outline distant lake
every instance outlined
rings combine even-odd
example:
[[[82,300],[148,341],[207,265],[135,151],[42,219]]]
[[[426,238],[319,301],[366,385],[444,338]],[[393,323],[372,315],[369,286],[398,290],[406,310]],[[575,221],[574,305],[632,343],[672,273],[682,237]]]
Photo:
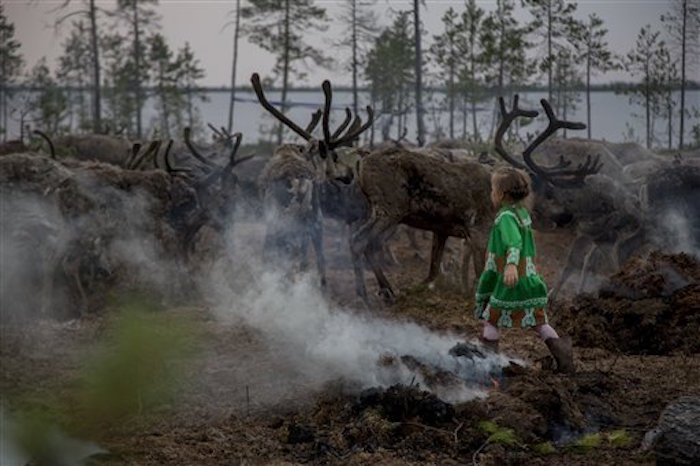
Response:
[[[628,96],[608,91],[591,93],[592,121],[592,138],[617,142],[634,140],[642,144],[645,139],[644,107],[629,102]],[[263,133],[274,128],[276,123],[259,104],[253,92],[237,91],[234,118],[234,130],[244,134],[244,143],[251,143],[272,137]],[[429,140],[440,131],[446,137],[449,131],[449,117],[441,91],[426,94],[425,103],[425,122]],[[288,115],[302,126],[306,126],[313,111],[324,103],[320,87],[318,91],[290,91],[287,100],[293,104],[288,110]],[[225,91],[207,91],[208,101],[198,103],[202,123],[210,122],[218,127],[227,125],[230,93]],[[539,102],[541,98],[547,97],[546,92],[525,92],[520,94],[520,108],[538,109],[540,115],[534,124],[521,128],[521,135],[541,130],[547,122]],[[477,113],[478,126],[483,138],[487,136],[492,124],[493,106],[497,102],[494,97],[490,102],[482,102]],[[334,119],[337,125],[344,117],[343,107],[352,105],[352,95],[351,91],[335,91],[333,95]],[[585,93],[579,93],[576,108],[568,109],[567,120],[586,122]],[[657,117],[655,124],[655,147],[667,147],[667,121]],[[700,106],[700,90],[686,91],[686,109]],[[408,116],[408,139],[414,142],[416,133],[415,114],[414,109]],[[144,110],[144,121],[147,125],[157,117],[150,98]],[[385,114],[375,120],[375,140],[381,140],[381,127],[390,121]],[[458,107],[455,117],[455,137],[462,137],[462,117]],[[673,145],[677,145],[679,124],[676,110],[673,125]],[[10,137],[17,136],[19,130],[17,122],[10,122]],[[390,126],[390,137],[397,138],[396,116]],[[279,100],[281,93],[271,91],[266,94],[271,102]],[[587,131],[569,131],[569,137],[586,137]],[[686,142],[690,137],[690,130],[693,120],[686,119]],[[366,93],[360,93],[360,106],[366,105],[368,100]],[[471,115],[468,116],[467,135],[472,133]],[[361,109],[361,117],[366,118],[365,112]],[[679,91],[675,98],[680,101]]]

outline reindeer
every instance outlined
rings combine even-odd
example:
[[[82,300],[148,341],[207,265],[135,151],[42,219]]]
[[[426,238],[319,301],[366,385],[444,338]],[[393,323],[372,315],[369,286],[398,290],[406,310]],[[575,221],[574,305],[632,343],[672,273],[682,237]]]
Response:
[[[0,192],[8,202],[15,200],[25,207],[6,214],[8,234],[2,237],[37,257],[29,262],[41,264],[41,270],[29,271],[29,275],[39,287],[40,305],[35,306],[46,314],[54,297],[54,281],[59,278],[82,316],[90,308],[89,299],[97,289],[115,281],[118,270],[124,267],[123,254],[115,254],[115,249],[132,240],[150,242],[158,253],[174,261],[179,271],[172,283],[184,280],[193,264],[192,255],[196,238],[203,227],[208,225],[220,231],[229,225],[234,193],[235,178],[232,169],[246,158],[235,158],[242,137],[236,133],[229,161],[226,165],[213,165],[195,177],[188,170],[172,166],[169,154],[171,140],[163,156],[159,140],[144,148],[137,144],[132,147],[130,170],[104,163],[69,161],[59,161],[33,153],[7,155],[0,158]],[[140,169],[143,161],[151,159],[164,166],[158,169]],[[192,282],[178,288],[188,290]],[[43,212],[55,212],[50,217]],[[127,262],[139,259],[131,256]],[[35,205],[45,206],[37,211]]]
[[[267,228],[264,250],[265,257],[282,252],[289,259],[304,259],[309,238],[315,250],[318,271],[322,286],[326,284],[325,260],[322,247],[322,197],[325,190],[335,189],[327,183],[341,181],[347,183],[352,179],[351,171],[338,172],[338,148],[351,145],[359,136],[371,126],[374,118],[372,108],[367,106],[368,119],[364,124],[357,114],[354,119],[349,107],[345,109],[345,119],[335,131],[331,132],[329,125],[332,97],[331,83],[327,80],[321,84],[325,99],[323,110],[312,113],[312,119],[305,129],[299,126],[270,104],[265,97],[258,73],[253,73],[251,83],[262,106],[276,118],[306,141],[305,145],[285,144],[277,148],[273,156],[263,169],[260,179],[267,219]],[[320,121],[323,139],[315,139],[312,133]]]
[[[468,246],[464,258],[465,265],[472,255],[477,274],[483,269],[486,234],[495,213],[490,200],[490,168],[478,162],[447,162],[438,160],[425,154],[398,149],[370,153],[360,162],[357,181],[370,203],[371,216],[357,230],[350,241],[355,264],[364,255],[371,265],[380,287],[380,293],[388,303],[394,300],[394,292],[375,258],[375,252],[394,226],[401,223],[434,232],[430,270],[427,281],[431,281],[437,276],[446,239],[450,236],[464,238]],[[544,99],[542,104],[550,120],[549,127],[522,153],[527,165],[517,161],[502,148],[502,137],[515,118],[522,116],[533,118],[539,113],[518,109],[516,95],[513,110],[506,113],[504,102],[500,99],[502,120],[496,135],[496,150],[508,163],[531,172],[535,179],[535,191],[539,196],[544,193],[541,187],[552,184],[576,186],[587,176],[599,170],[598,160],[589,159],[575,169],[569,169],[570,162],[562,162],[559,166],[549,169],[535,165],[531,158],[532,151],[559,129],[581,129],[582,124],[556,120],[550,106]],[[366,300],[366,293],[361,267],[355,267],[356,292]]]

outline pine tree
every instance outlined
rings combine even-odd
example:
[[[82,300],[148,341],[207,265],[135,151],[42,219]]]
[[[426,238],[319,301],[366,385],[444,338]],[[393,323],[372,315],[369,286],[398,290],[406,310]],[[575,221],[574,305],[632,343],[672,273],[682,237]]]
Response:
[[[296,62],[309,60],[320,66],[327,66],[330,62],[321,49],[308,44],[304,40],[304,34],[314,30],[319,31],[325,31],[327,18],[325,9],[315,6],[312,0],[249,0],[250,6],[241,8],[241,16],[246,22],[243,29],[248,36],[249,41],[276,56],[276,62],[273,74],[282,80],[282,91],[280,109],[284,114],[286,110],[290,74],[303,78],[303,73],[294,66]],[[281,145],[283,138],[284,125],[280,122],[278,126],[277,137],[277,143]]]
[[[97,6],[95,0],[83,0],[86,5],[86,9],[76,11],[63,16],[56,21],[56,26],[59,26],[63,21],[76,15],[83,15],[88,19],[89,25],[89,35],[79,36],[85,43],[80,47],[87,47],[90,53],[90,70],[85,76],[92,76],[92,120],[93,130],[95,133],[102,132],[101,109],[102,100],[101,89],[101,69],[97,14],[100,10]],[[60,8],[64,8],[70,4],[72,0],[65,0]]]
[[[553,69],[556,86],[556,97],[554,101],[556,105],[556,113],[562,115],[562,119],[566,120],[569,112],[575,110],[578,99],[578,95],[574,90],[581,85],[580,75],[576,66],[576,58],[570,48],[562,48],[558,52],[553,61]],[[566,128],[563,132],[563,137],[566,138],[567,134]]]
[[[19,51],[20,47],[20,43],[15,39],[14,34],[15,33],[14,24],[10,23],[4,13],[3,4],[0,2],[0,104],[3,108],[0,112],[3,137],[3,141],[7,141],[8,103],[10,93],[9,86],[16,82],[16,79],[21,75],[23,63],[23,59]]]
[[[171,137],[170,122],[171,118],[176,118],[182,105],[180,94],[177,90],[176,86],[177,80],[177,65],[174,63],[172,51],[161,34],[155,34],[149,39],[148,60],[154,71],[153,76],[157,105],[157,113],[159,121],[159,136],[166,139]]]
[[[514,5],[513,0],[497,0],[496,9],[488,14],[482,24],[480,39],[482,50],[481,60],[484,70],[486,82],[496,82],[496,95],[503,96],[507,84],[514,82],[522,85],[527,79],[525,49],[527,45],[525,38],[526,30],[518,24],[513,15]],[[494,108],[490,134],[492,134],[495,122],[496,108]]]
[[[133,85],[134,63],[131,51],[132,39],[117,33],[102,36],[100,46],[103,51],[105,73],[104,74],[104,95],[106,106],[105,110],[106,122],[118,131],[124,131],[128,134],[133,134],[132,130],[135,112],[137,107],[132,85]]]
[[[358,85],[363,59],[367,54],[369,50],[370,44],[377,34],[378,29],[376,16],[370,8],[376,1],[345,0],[342,12],[339,19],[345,26],[342,35],[343,39],[339,41],[337,45],[349,48],[351,53],[347,68],[352,73],[353,113],[358,114],[359,108]]]
[[[481,51],[479,39],[479,34],[485,14],[484,10],[478,7],[475,0],[468,0],[466,7],[461,17],[461,22],[464,33],[465,51],[462,60],[463,65],[460,71],[460,85],[463,95],[464,102],[463,113],[463,138],[466,138],[467,112],[467,103],[471,106],[474,141],[480,139],[476,114],[476,103],[483,98],[483,83],[480,78],[481,72],[481,65],[480,61]]]
[[[576,3],[569,3],[564,0],[522,0],[523,5],[529,7],[533,20],[528,29],[544,41],[545,53],[538,63],[540,70],[547,73],[548,96],[551,102],[553,95],[553,85],[552,76],[554,63],[558,53],[565,45],[570,33],[570,28],[573,21],[573,14],[576,9]]]
[[[133,64],[132,68],[131,89],[134,95],[136,123],[136,137],[141,138],[143,134],[142,113],[146,98],[144,90],[149,81],[148,68],[144,62],[144,57],[147,52],[146,43],[147,37],[159,28],[159,17],[150,6],[157,5],[158,0],[117,0],[117,7],[111,14],[128,28],[132,43],[131,49]]]
[[[681,89],[680,102],[680,126],[679,149],[683,148],[684,142],[684,126],[686,114],[685,99],[688,71],[696,70],[700,62],[697,58],[700,54],[700,5],[697,1],[689,0],[672,0],[671,11],[661,16],[661,20],[665,25],[670,37],[670,43],[674,57],[681,58],[681,70],[680,85]],[[695,62],[691,61],[691,57],[695,57]]]
[[[458,65],[466,51],[464,46],[463,33],[463,28],[458,15],[453,8],[450,7],[443,16],[442,19],[444,30],[442,34],[433,36],[433,43],[429,50],[431,58],[434,60],[438,67],[441,75],[447,79],[444,83],[446,90],[446,100],[448,104],[449,122],[449,135],[450,139],[454,139],[454,130],[455,104],[458,92],[457,83]]]
[[[417,141],[419,146],[423,146],[425,142],[425,126],[423,116],[424,110],[422,100],[422,88],[423,84],[422,79],[423,66],[422,47],[422,39],[420,15],[420,6],[421,0],[413,0],[414,32],[414,48],[415,58],[414,62],[415,78],[415,101],[416,111],[417,133]]]
[[[641,76],[641,83],[637,84],[632,91],[632,100],[639,100],[644,107],[645,111],[646,131],[646,147],[651,148],[653,138],[652,115],[652,105],[654,97],[657,91],[654,80],[654,71],[653,67],[655,54],[658,53],[660,41],[659,38],[660,33],[651,31],[649,25],[642,27],[638,35],[635,46],[626,56],[625,65],[626,69],[634,77]]]
[[[608,30],[603,27],[603,20],[595,14],[590,14],[587,22],[577,22],[573,23],[571,38],[573,44],[576,51],[576,59],[585,66],[587,123],[588,139],[591,139],[592,135],[590,89],[591,77],[597,72],[603,72],[618,68],[616,61],[608,47],[606,37]]]
[[[198,111],[194,104],[195,98],[202,102],[207,100],[206,94],[198,90],[198,86],[197,82],[206,76],[204,70],[195,56],[188,41],[183,48],[179,50],[176,62],[178,88],[184,88],[186,97],[186,104],[187,126],[195,129],[198,125]]]
[[[229,104],[228,123],[227,129],[230,134],[233,130],[234,110],[236,95],[236,78],[238,55],[238,45],[240,34],[241,2],[241,0],[236,0],[236,7],[234,11],[235,15],[235,20],[234,22],[235,26],[233,42],[233,52],[231,78],[231,92]],[[191,107],[191,101],[190,103],[190,109]]]
[[[415,56],[413,49],[414,42],[410,29],[409,11],[398,12],[391,27],[384,30],[377,38],[373,47],[368,56],[365,74],[370,84],[370,94],[373,108],[380,108],[379,114],[388,116],[382,127],[383,140],[389,139],[389,132],[393,123],[394,116],[397,115],[397,139],[401,138],[405,129],[406,114],[409,110],[409,103],[411,88],[413,81],[414,62]]]
[[[86,129],[92,124],[92,120],[89,116],[84,91],[89,82],[89,78],[92,72],[92,56],[89,44],[89,33],[83,21],[74,21],[70,35],[63,44],[63,53],[59,58],[57,73],[57,79],[68,91],[68,112],[70,120],[69,125],[71,129],[75,126],[72,121],[73,109],[77,106],[77,127],[82,130]]]
[[[63,91],[57,84],[51,75],[45,57],[38,61],[36,65],[32,68],[25,84],[33,93],[29,103],[30,113],[31,119],[42,129],[51,134],[57,134],[63,129],[60,125],[66,113],[67,107],[67,100]]]
[[[679,68],[668,47],[663,42],[659,44],[657,53],[654,54],[652,67],[653,79],[658,90],[654,100],[654,111],[667,120],[667,125],[668,149],[672,149],[673,129],[673,118],[676,101],[673,94],[678,85],[680,80],[679,73]]]

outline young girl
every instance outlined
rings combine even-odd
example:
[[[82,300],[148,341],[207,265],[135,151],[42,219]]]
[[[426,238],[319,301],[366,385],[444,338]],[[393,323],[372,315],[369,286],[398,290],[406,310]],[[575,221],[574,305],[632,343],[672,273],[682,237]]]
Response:
[[[530,179],[524,172],[510,167],[495,170],[491,179],[491,200],[498,211],[489,237],[485,268],[480,278],[476,296],[475,316],[484,321],[482,342],[493,350],[498,351],[499,328],[533,328],[541,336],[557,363],[557,372],[570,373],[574,372],[571,338],[560,338],[555,330],[549,325],[546,311],[547,289],[542,277],[536,272],[535,261],[536,252],[529,213],[524,205],[530,193]]]

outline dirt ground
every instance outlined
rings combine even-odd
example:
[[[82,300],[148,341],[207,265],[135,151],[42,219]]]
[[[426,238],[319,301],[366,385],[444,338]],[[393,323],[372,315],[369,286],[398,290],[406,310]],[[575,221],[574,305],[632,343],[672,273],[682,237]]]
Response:
[[[639,260],[603,282],[601,293],[575,297],[571,291],[551,307],[552,325],[574,337],[577,374],[568,377],[552,373],[546,348],[531,332],[514,330],[503,333],[501,352],[522,359],[525,365],[511,365],[491,381],[486,398],[455,404],[446,403],[411,382],[381,389],[358,388],[338,380],[319,384],[285,364],[287,349],[237,321],[221,323],[205,305],[172,306],[169,312],[186,315],[203,328],[206,345],[189,365],[174,394],[154,410],[122,420],[87,435],[109,453],[94,456],[89,464],[175,465],[286,464],[536,464],[654,464],[654,455],[640,450],[640,440],[669,402],[685,394],[700,394],[700,300],[698,262],[689,257],[658,254],[647,260]],[[365,310],[355,296],[353,278],[342,230],[330,224],[325,246],[329,267],[329,298],[340,306],[395,321],[413,321],[434,331],[460,333],[467,339],[478,335],[479,326],[471,314],[473,301],[456,279],[459,243],[450,239],[443,277],[431,288],[420,283],[427,274],[430,236],[418,233],[419,251],[412,250],[404,233],[394,240],[394,251],[400,264],[390,266],[387,274],[399,295],[395,306],[385,307],[375,298],[373,310]],[[80,377],[84,354],[106,335],[108,318],[103,314],[75,321],[59,322],[44,320],[25,326],[2,327],[0,391],[10,408],[49,412],[60,425],[65,413],[51,413],[54,400],[70,400],[76,377]],[[552,286],[565,260],[571,237],[564,233],[540,234],[537,238],[544,278]],[[241,225],[238,241],[260,242],[261,225]],[[376,295],[375,280],[366,272],[369,292]]]

